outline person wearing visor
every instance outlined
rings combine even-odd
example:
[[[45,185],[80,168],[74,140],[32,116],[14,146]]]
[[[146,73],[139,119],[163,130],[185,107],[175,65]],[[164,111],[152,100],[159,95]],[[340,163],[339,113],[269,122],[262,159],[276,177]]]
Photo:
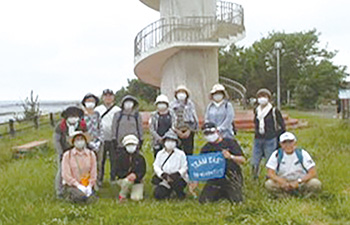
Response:
[[[166,95],[160,94],[156,99],[155,104],[157,108],[157,110],[153,112],[152,113],[149,120],[149,129],[152,136],[153,142],[154,157],[155,159],[157,153],[161,150],[163,149],[163,138],[166,132],[168,132],[173,126],[175,120],[175,116],[171,110],[169,110],[169,101]]]
[[[113,146],[112,127],[112,123],[115,112],[116,113],[121,110],[115,103],[115,95],[111,89],[105,89],[102,94],[102,99],[103,103],[94,109],[99,113],[102,124],[102,128],[104,137],[103,146],[103,153],[101,165],[101,169],[98,183],[103,183],[105,165],[108,155],[110,162],[110,178],[115,170],[117,155],[115,148]]]
[[[135,135],[131,134],[126,136],[122,139],[122,143],[124,148],[118,156],[116,164],[116,170],[115,172],[118,178],[117,183],[121,189],[119,193],[119,201],[124,202],[127,198],[130,193],[130,200],[138,201],[143,199],[143,188],[144,186],[142,181],[144,176],[146,172],[146,162],[144,157],[140,154],[139,149],[139,139]]]
[[[63,189],[61,171],[61,163],[64,152],[65,152],[73,147],[69,141],[69,137],[77,131],[81,131],[86,132],[87,128],[85,121],[83,117],[84,113],[82,110],[74,106],[72,106],[67,108],[62,112],[61,116],[62,118],[60,122],[56,127],[54,133],[54,142],[55,148],[57,155],[57,171],[55,179],[55,187],[57,198],[63,198]]]
[[[219,132],[223,138],[233,138],[234,136],[233,122],[234,118],[234,109],[231,103],[228,101],[229,97],[226,91],[224,86],[220,84],[215,84],[210,92],[210,99],[211,101],[207,107],[205,115],[205,121],[214,123],[216,125]]]
[[[133,134],[139,139],[139,144],[141,149],[143,139],[142,118],[138,110],[138,106],[139,104],[136,98],[130,95],[128,95],[122,98],[121,105],[121,110],[114,115],[112,123],[112,135],[114,146],[118,154],[125,149],[122,143],[122,140],[126,135]],[[115,173],[111,178],[112,183],[115,176]]]
[[[289,132],[285,132],[280,137],[280,142],[281,148],[273,152],[266,165],[267,169],[268,180],[265,182],[265,186],[269,192],[278,194],[282,193],[299,194],[311,194],[321,190],[321,182],[317,178],[316,166],[315,163],[307,151],[297,147],[296,142],[297,140],[294,134]]]
[[[260,162],[264,156],[267,161],[269,159],[273,151],[277,150],[278,144],[278,139],[279,135],[285,132],[285,124],[281,112],[270,103],[271,97],[271,92],[267,89],[263,88],[257,91],[257,99],[258,105],[254,111],[255,136],[254,140],[252,158],[251,162],[252,164],[252,173],[254,179],[258,179],[259,175],[260,166]]]
[[[242,191],[243,185],[243,175],[241,170],[240,165],[243,165],[246,161],[241,148],[237,141],[233,139],[229,138],[223,138],[219,131],[214,123],[208,122],[203,125],[202,129],[205,138],[207,142],[202,148],[200,154],[203,154],[217,152],[222,152],[224,157],[226,160],[226,169],[224,178],[211,179],[207,181],[199,197],[199,203],[214,202],[222,199],[226,199],[233,203],[237,203],[243,201],[243,195]],[[197,185],[195,182],[193,186]]]
[[[100,187],[102,186],[101,174],[102,168],[102,161],[103,155],[102,144],[104,139],[103,128],[99,112],[98,112],[94,110],[97,105],[99,102],[99,98],[91,93],[87,93],[89,94],[86,94],[81,102],[82,105],[85,113],[84,114],[84,120],[86,121],[88,132],[91,137],[91,141],[88,144],[88,148],[89,148],[95,152],[97,158],[98,178],[97,184],[99,188]]]
[[[95,154],[87,148],[87,143],[89,142],[90,138],[88,134],[81,131],[76,131],[71,135],[70,139],[71,143],[74,147],[68,151],[63,154],[62,165],[62,176],[64,188],[64,195],[66,199],[76,203],[81,202],[86,202],[93,197],[93,190],[96,184],[97,175],[96,158]]]
[[[159,151],[153,164],[155,175],[152,179],[152,183],[155,185],[154,196],[157,200],[169,199],[172,192],[175,192],[177,199],[184,199],[186,196],[184,190],[187,184],[188,178],[187,172],[188,168],[186,156],[184,152],[175,147],[178,143],[178,138],[175,132],[170,129],[164,136],[163,140],[164,142],[164,148],[160,151]]]
[[[195,106],[190,97],[190,91],[183,85],[181,85],[176,88],[175,93],[175,99],[171,102],[170,107],[173,111],[175,115],[175,120],[174,129],[179,138],[180,142],[179,148],[184,151],[186,155],[192,155],[194,146],[194,137],[195,133],[198,129],[198,118],[196,113]]]

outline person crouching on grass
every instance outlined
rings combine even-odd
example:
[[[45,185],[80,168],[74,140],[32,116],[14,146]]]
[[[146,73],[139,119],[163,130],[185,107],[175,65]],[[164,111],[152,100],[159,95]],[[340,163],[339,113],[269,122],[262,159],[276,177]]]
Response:
[[[64,197],[72,202],[81,203],[89,201],[93,196],[93,189],[96,184],[97,174],[96,157],[93,151],[89,150],[86,146],[89,141],[89,136],[81,131],[77,131],[70,137],[72,145],[74,145],[74,148],[68,151],[63,154],[62,165],[62,176],[64,188]]]
[[[139,149],[139,139],[135,135],[131,134],[126,136],[122,139],[122,143],[125,149],[119,153],[116,164],[116,171],[115,173],[119,179],[115,182],[120,186],[121,189],[119,193],[119,202],[124,202],[129,194],[130,192],[130,199],[136,201],[143,200],[143,192],[144,186],[142,180],[146,172],[146,164],[144,156],[140,154]]]
[[[265,183],[267,190],[277,194],[282,194],[286,193],[295,194],[311,194],[320,190],[321,188],[321,182],[317,178],[317,174],[315,164],[308,152],[302,149],[297,148],[296,143],[296,137],[291,132],[285,132],[279,137],[281,148],[273,152],[266,165],[267,169],[268,179]]]
[[[178,138],[176,134],[173,130],[169,130],[163,137],[164,145],[163,149],[157,153],[156,158],[153,164],[155,174],[152,179],[152,183],[156,186],[154,192],[154,196],[157,200],[168,199],[170,198],[173,191],[176,193],[177,198],[181,200],[186,197],[184,190],[187,184],[188,179],[187,175],[188,168],[186,156],[184,152],[176,147],[178,140]]]
[[[224,178],[211,179],[207,181],[200,195],[199,200],[200,203],[213,202],[223,199],[228,199],[231,203],[235,202],[237,203],[243,201],[243,195],[242,191],[243,183],[243,177],[240,165],[244,164],[246,160],[240,147],[236,140],[229,138],[224,138],[220,135],[220,131],[219,131],[214,123],[208,122],[203,125],[202,129],[207,143],[202,147],[200,155],[201,154],[217,152],[221,151],[226,159],[226,169]],[[193,189],[197,186],[197,182],[190,184],[193,185],[189,188]]]

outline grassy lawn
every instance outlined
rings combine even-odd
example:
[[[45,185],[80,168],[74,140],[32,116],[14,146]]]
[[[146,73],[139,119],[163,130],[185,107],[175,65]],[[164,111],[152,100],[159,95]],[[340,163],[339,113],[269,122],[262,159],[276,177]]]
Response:
[[[55,154],[52,142],[52,129],[48,126],[42,128],[38,131],[32,130],[19,135],[15,138],[0,138],[0,224],[350,224],[350,163],[350,126],[347,122],[331,119],[326,119],[291,110],[290,115],[295,118],[301,118],[309,120],[309,128],[295,130],[299,145],[309,151],[316,162],[319,176],[323,184],[323,191],[316,197],[304,199],[294,197],[282,199],[272,199],[263,188],[264,177],[262,175],[258,183],[251,180],[249,163],[244,166],[245,186],[245,203],[237,205],[232,205],[226,201],[213,204],[200,205],[195,199],[191,198],[181,202],[175,200],[162,202],[156,202],[152,197],[152,187],[151,182],[153,157],[150,146],[149,135],[146,139],[144,150],[148,165],[148,170],[146,178],[146,200],[136,203],[130,201],[123,204],[116,203],[116,199],[118,188],[109,186],[108,168],[104,186],[99,193],[100,198],[97,202],[89,205],[76,205],[55,199],[54,190],[54,178],[56,170]],[[39,152],[32,156],[21,159],[12,159],[11,147],[37,139],[50,139],[48,152]],[[252,133],[239,132],[238,139],[245,151],[247,157],[250,158],[253,137]],[[204,143],[201,137],[196,137],[197,151]]]

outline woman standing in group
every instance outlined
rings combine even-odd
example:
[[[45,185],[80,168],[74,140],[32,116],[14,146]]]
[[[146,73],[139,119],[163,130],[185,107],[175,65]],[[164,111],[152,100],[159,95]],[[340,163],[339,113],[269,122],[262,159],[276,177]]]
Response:
[[[98,186],[101,187],[102,185],[102,179],[101,181],[102,173],[101,175],[102,170],[102,166],[103,150],[102,151],[103,135],[102,123],[101,120],[100,115],[97,111],[93,111],[97,105],[99,101],[98,97],[90,93],[85,95],[81,103],[84,108],[84,120],[86,121],[87,127],[88,132],[92,139],[88,144],[88,148],[89,148],[95,152],[97,158],[98,178]]]
[[[233,124],[234,116],[234,109],[231,103],[228,101],[229,97],[223,85],[219,84],[215,84],[210,92],[210,99],[211,101],[207,107],[205,115],[205,122],[210,122],[215,124],[218,130],[220,135],[224,138],[233,138],[234,136]]]
[[[79,107],[71,106],[65,110],[61,113],[62,118],[59,124],[56,126],[54,134],[54,142],[57,155],[57,161],[58,167],[56,176],[55,181],[55,186],[57,198],[63,198],[63,189],[61,171],[61,163],[63,155],[66,151],[72,148],[71,144],[68,140],[71,135],[76,131],[83,131],[83,132],[87,131],[86,123],[83,118],[84,113]]]
[[[198,118],[196,112],[194,103],[190,100],[190,92],[183,84],[177,87],[175,93],[175,97],[174,101],[170,104],[170,108],[174,111],[175,115],[175,123],[174,128],[181,142],[179,148],[184,151],[186,155],[192,155],[194,146],[194,137],[195,133],[198,129]]]
[[[271,97],[271,92],[267,89],[263,88],[257,91],[257,99],[258,105],[254,112],[255,114],[254,120],[255,126],[255,136],[253,150],[252,161],[252,168],[253,176],[256,180],[259,176],[259,169],[261,158],[265,157],[267,161],[271,156],[272,152],[276,150],[278,145],[278,138],[281,133],[285,132],[285,124],[281,112],[270,103]]]
[[[153,112],[152,113],[149,120],[149,129],[153,139],[153,143],[154,157],[155,158],[157,153],[161,150],[163,149],[163,137],[167,131],[169,131],[173,126],[175,119],[175,117],[173,113],[169,108],[169,101],[166,95],[160,94],[156,99],[155,104],[157,108],[157,110]]]

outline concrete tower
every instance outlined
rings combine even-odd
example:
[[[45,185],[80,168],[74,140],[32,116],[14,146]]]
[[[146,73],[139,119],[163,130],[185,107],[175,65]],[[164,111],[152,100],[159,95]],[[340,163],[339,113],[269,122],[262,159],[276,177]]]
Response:
[[[135,41],[135,73],[141,80],[154,86],[160,87],[162,93],[173,99],[175,88],[181,84],[186,85],[191,91],[191,97],[196,104],[197,110],[199,115],[203,115],[206,106],[208,102],[208,94],[212,86],[218,82],[218,48],[232,44],[244,37],[245,31],[243,17],[243,8],[239,5],[229,2],[214,0],[139,0],[151,8],[160,12],[160,20],[149,25],[137,34]]]

